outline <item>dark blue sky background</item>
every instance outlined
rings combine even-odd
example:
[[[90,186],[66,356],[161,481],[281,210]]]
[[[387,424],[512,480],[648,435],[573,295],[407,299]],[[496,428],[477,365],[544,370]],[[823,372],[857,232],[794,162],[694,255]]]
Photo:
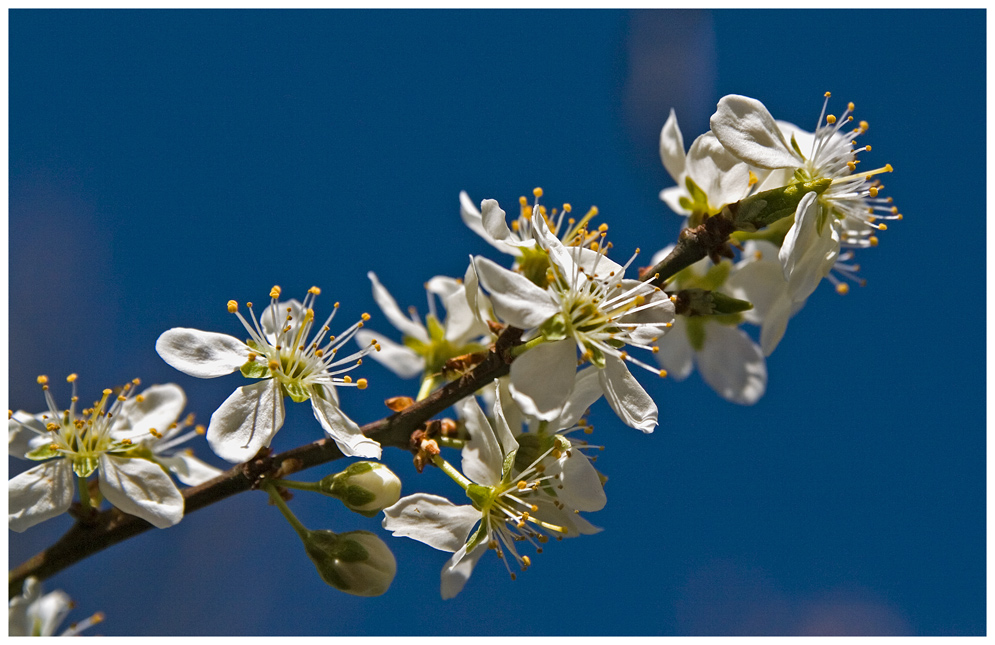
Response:
[[[598,205],[620,258],[640,246],[648,254],[674,240],[681,222],[656,197],[671,182],[657,156],[659,129],[674,106],[688,143],[704,130],[718,97],[737,92],[761,99],[776,117],[813,129],[827,89],[838,114],[847,100],[871,124],[865,163],[896,166],[884,182],[905,216],[858,258],[869,284],[842,298],[823,283],[768,361],[768,394],[752,409],[725,403],[695,375],[683,383],[640,377],[661,408],[661,426],[649,437],[620,424],[603,401],[594,407],[595,441],[607,446],[597,466],[609,476],[607,508],[588,517],[604,532],[552,545],[513,583],[496,557],[483,558],[462,596],[441,602],[438,573],[448,556],[412,540],[389,538],[376,521],[349,514],[335,501],[298,494],[291,506],[310,528],[377,530],[400,561],[397,579],[384,597],[356,600],[323,585],[294,534],[261,492],[243,494],[94,556],[46,582],[77,599],[76,619],[102,609],[108,618],[96,631],[107,634],[861,634],[985,634],[985,12],[921,12],[307,11],[16,11],[9,13],[9,408],[39,411],[44,403],[34,377],[48,373],[60,404],[70,397],[62,377],[77,371],[83,399],[134,377],[184,386],[191,410],[204,421],[242,380],[237,376],[202,382],[167,367],[153,351],[156,336],[174,325],[241,334],[226,300],[263,302],[273,283],[297,298],[312,284],[322,287],[317,314],[342,301],[341,321],[372,313],[371,329],[393,332],[373,303],[365,273],[374,269],[401,304],[426,308],[422,283],[436,273],[462,277],[470,252],[495,256],[458,218],[458,191],[511,206],[538,184],[549,204]],[[341,394],[345,410],[361,424],[384,415],[383,398],[416,390],[370,361],[363,369],[371,388]],[[405,492],[461,493],[436,471],[416,476],[406,453],[388,449],[384,460],[402,476]],[[9,538],[12,566],[54,541],[72,522],[64,516]],[[280,451],[322,436],[308,406],[297,405],[273,445]],[[310,470],[315,479],[340,467]]]

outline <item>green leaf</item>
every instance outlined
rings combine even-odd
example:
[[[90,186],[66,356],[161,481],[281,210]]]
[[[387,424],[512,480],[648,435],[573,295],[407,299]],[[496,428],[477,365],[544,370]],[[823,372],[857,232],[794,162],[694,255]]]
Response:
[[[599,348],[589,345],[585,345],[585,347],[590,353],[590,362],[596,366],[603,369],[606,365],[606,361],[605,356]]]
[[[516,461],[516,457],[517,449],[506,455],[502,467],[502,481],[508,481],[509,479],[512,468]]]

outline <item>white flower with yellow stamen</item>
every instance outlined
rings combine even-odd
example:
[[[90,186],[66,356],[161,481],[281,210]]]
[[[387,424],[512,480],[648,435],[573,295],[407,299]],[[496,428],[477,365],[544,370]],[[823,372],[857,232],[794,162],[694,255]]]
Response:
[[[712,132],[729,152],[750,165],[773,171],[759,188],[766,190],[794,183],[828,178],[833,181],[825,193],[807,193],[797,207],[794,222],[782,244],[779,256],[792,300],[803,301],[812,293],[820,280],[828,275],[838,259],[841,245],[864,247],[878,244],[874,233],[886,228],[878,219],[902,219],[890,200],[878,196],[882,186],[872,177],[892,170],[890,164],[871,171],[857,172],[857,152],[870,151],[870,146],[855,147],[855,138],[867,131],[867,122],[862,122],[853,130],[845,133],[841,128],[853,120],[851,102],[840,118],[825,113],[829,95],[828,91],[815,135],[809,134],[788,123],[776,122],[762,103],[754,99],[737,95],[723,97],[710,121]]]
[[[663,165],[677,185],[661,191],[659,197],[672,210],[679,215],[713,215],[721,211],[723,207],[746,197],[757,180],[747,165],[728,152],[710,131],[699,136],[685,154],[682,134],[673,109],[661,131],[660,142],[660,154]]]
[[[134,401],[143,395],[132,398],[138,379],[125,385],[116,397],[110,389],[104,390],[102,398],[91,407],[77,412],[76,374],[67,378],[73,385],[73,395],[69,409],[60,410],[49,392],[46,377],[39,377],[49,408],[47,412],[35,415],[19,411],[9,416],[9,452],[12,456],[44,462],[8,481],[9,529],[19,532],[68,510],[76,490],[75,474],[84,507],[91,505],[86,479],[97,470],[99,490],[102,496],[123,512],[137,516],[160,528],[174,525],[182,519],[184,508],[182,495],[163,467],[143,454],[140,443],[156,425],[164,426],[175,421],[178,412],[169,397],[161,398],[156,405],[135,407]]]
[[[57,630],[75,604],[65,592],[58,590],[43,595],[42,584],[34,577],[29,577],[24,581],[22,594],[9,600],[9,636],[55,636]],[[77,623],[73,623],[57,636],[76,636],[86,629],[103,621],[104,617],[103,612],[97,612],[86,619]]]
[[[338,351],[370,317],[366,314],[338,337],[327,335],[339,304],[311,340],[309,335],[314,325],[313,303],[320,290],[312,286],[302,303],[296,300],[278,302],[281,288],[275,287],[270,292],[271,302],[257,322],[249,302],[251,324],[239,313],[236,301],[229,301],[228,310],[239,318],[249,335],[246,343],[230,335],[185,328],[174,328],[163,333],[156,342],[156,350],[168,364],[192,376],[212,379],[239,370],[247,378],[262,379],[256,383],[238,388],[213,414],[207,430],[207,440],[216,454],[231,462],[242,462],[252,458],[260,449],[268,446],[284,421],[284,395],[297,402],[310,400],[316,418],[344,455],[379,459],[382,450],[377,442],[364,436],[360,428],[338,408],[335,386],[366,387],[366,379],[353,380],[346,373],[362,363],[362,357],[378,348],[375,341],[359,351],[340,358]]]
[[[545,474],[548,466],[563,471],[558,461],[570,450],[569,441],[556,436],[550,448],[520,469],[515,467],[519,446],[506,423],[499,401],[495,404],[493,426],[488,420],[474,398],[470,397],[457,405],[470,437],[462,450],[462,475],[439,457],[436,463],[461,485],[472,505],[456,505],[443,497],[421,493],[405,497],[384,511],[383,527],[397,536],[410,537],[440,550],[455,553],[442,570],[441,593],[444,599],[452,598],[462,590],[479,558],[490,548],[507,564],[512,557],[523,571],[532,564],[529,556],[519,554],[515,543],[530,542],[539,554],[550,536],[569,537],[598,531],[557,496],[557,474]],[[604,505],[600,479],[591,467],[587,482],[573,481],[578,488],[598,491],[602,498],[589,500],[583,496],[574,496],[586,510],[598,510]],[[571,459],[587,462],[587,458],[573,450]]]
[[[664,292],[650,284],[652,276],[643,281],[624,280],[624,272],[634,259],[635,255],[623,266],[607,258],[605,252],[607,245],[594,243],[596,250],[579,246],[565,246],[549,229],[537,207],[532,219],[533,233],[539,246],[548,254],[550,266],[547,288],[541,288],[522,275],[508,270],[484,258],[476,258],[475,265],[481,284],[489,291],[495,312],[502,321],[522,329],[533,330],[525,352],[511,364],[511,392],[524,413],[548,421],[559,415],[574,386],[578,354],[598,367],[598,377],[609,404],[624,423],[650,433],[657,424],[657,406],[625,366],[628,361],[661,375],[665,373],[630,356],[624,348],[628,345],[651,350],[655,341],[671,326],[674,318],[674,305]]]

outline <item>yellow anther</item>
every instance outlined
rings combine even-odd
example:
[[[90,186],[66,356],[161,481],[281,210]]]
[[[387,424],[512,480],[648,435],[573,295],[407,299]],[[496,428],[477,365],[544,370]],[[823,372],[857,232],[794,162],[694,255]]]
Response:
[[[498,544],[496,540],[490,540],[488,543],[488,548],[494,550],[498,549]]]
[[[537,464],[534,466],[537,472],[541,474],[545,471],[545,465],[541,464]]]
[[[333,306],[333,308],[339,308],[340,304],[339,302],[335,302]]]
[[[636,306],[640,306],[644,304],[645,304],[645,297],[642,295],[638,295],[634,298],[634,302]]]
[[[379,352],[380,350],[381,352],[381,347],[379,343],[374,343],[375,351]]]
[[[594,430],[593,426],[588,426],[583,429],[584,434],[592,434]]]
[[[659,347],[657,346],[652,346],[651,349],[652,353],[659,353]]]
[[[669,298],[672,303],[676,303],[677,301],[677,296],[675,295],[671,295],[670,298]]]
[[[882,171],[883,172],[893,172],[893,167],[890,163],[885,165]]]
[[[281,288],[277,285],[273,286],[269,294],[272,299],[278,299],[281,293]]]
[[[527,486],[527,484],[524,480],[520,480],[517,484],[517,488],[520,490],[524,490]]]
[[[117,398],[118,401],[122,401],[122,402],[127,400],[127,397],[123,395],[119,395]]]
[[[513,220],[511,224],[512,231],[516,231],[516,232],[520,230],[520,225],[518,220]]]
[[[831,124],[835,124],[836,120],[837,120],[835,116],[831,114],[830,114],[826,116],[826,120],[828,124],[833,125]]]
[[[305,322],[313,321],[314,317],[314,313],[313,309],[309,308],[306,312],[305,318]]]
[[[752,186],[756,184],[759,181],[757,177],[752,171],[748,171],[749,177],[748,182],[748,186]]]
[[[352,383],[352,378],[348,375],[347,375],[343,377],[343,382],[349,384],[347,383]]]
[[[852,112],[855,108],[855,104],[853,102],[849,102],[848,105],[848,110]]]
[[[60,426],[53,422],[49,422],[51,423],[46,424],[46,429],[49,431],[53,431],[53,432],[58,430]]]
[[[320,295],[321,290],[317,286],[313,286],[307,291],[313,295]]]
[[[866,121],[861,121],[859,122],[859,126],[865,133],[869,128],[869,123]]]
[[[361,378],[356,381],[357,388],[361,390],[366,389],[368,385],[368,381],[364,378]]]
[[[887,228],[886,224],[882,223],[877,225],[878,230],[883,231],[887,230]]]
[[[846,283],[840,283],[836,285],[836,290],[838,294],[842,295],[846,295],[849,291],[849,285]]]
[[[871,151],[871,146],[869,145],[865,145],[864,148],[865,151]]]
[[[110,389],[104,389],[102,392],[103,395],[108,396],[112,394],[112,390]]]
[[[828,98],[831,96],[831,93],[827,91],[824,95],[827,99]]]
[[[315,350],[315,355],[316,357],[321,358],[324,354],[323,350],[319,349]]]
[[[236,313],[238,309],[238,303],[234,300],[228,300],[227,307],[228,313]]]
[[[368,313],[364,313],[360,316],[363,321],[367,321],[370,319],[370,315]]]
[[[869,243],[872,247],[876,247],[879,243],[879,239],[875,236],[871,236],[869,239]]]
[[[268,362],[268,366],[271,371],[275,371],[279,369],[280,367],[280,362],[275,360],[272,360]]]
[[[512,572],[510,575],[512,581],[515,581],[517,578],[516,574]],[[520,526],[519,528],[521,528]],[[500,558],[500,555],[499,556]]]
[[[603,233],[607,231],[609,227],[606,223],[603,223],[599,225],[598,230],[599,232]]]
[[[553,449],[552,453],[551,453],[554,458],[554,459],[558,459],[562,456],[562,452],[557,448],[558,449]]]
[[[534,197],[538,198],[542,197],[543,193],[543,191],[541,187],[537,187],[532,190]]]
[[[73,374],[68,375],[66,379],[67,381],[71,383],[76,381],[78,377],[79,376],[75,373],[71,373]]]
[[[544,534],[540,534],[537,539],[540,543],[544,544],[548,542],[549,538],[548,536]]]
[[[662,369],[660,370],[659,371],[659,376],[664,378],[667,377],[667,370],[663,369]]]
[[[523,555],[522,558],[523,563],[525,567],[527,567],[531,566],[531,561],[528,555]]]
[[[878,196],[879,192],[878,188],[876,187],[871,187],[869,190],[869,194],[872,198],[876,198]]]
[[[538,511],[538,506],[533,504],[533,505],[530,506],[530,509],[533,513]]]
[[[896,219],[901,220],[903,219],[903,215],[900,213],[896,215]]]
[[[132,445],[132,443],[133,443],[131,439],[125,439],[120,442],[124,445]]]
[[[855,171],[856,166],[855,162],[851,161],[848,161],[846,165],[851,171]]]
[[[572,205],[569,203],[564,203],[562,207],[564,212],[569,213],[572,209]]]
[[[889,211],[893,214],[897,214],[898,212],[898,211],[897,207],[892,206]]]
[[[150,428],[149,431],[151,435],[157,438],[161,439],[163,435],[160,433],[154,428]]]
[[[45,385],[48,383],[48,377],[44,375],[41,375],[36,378],[38,384]]]

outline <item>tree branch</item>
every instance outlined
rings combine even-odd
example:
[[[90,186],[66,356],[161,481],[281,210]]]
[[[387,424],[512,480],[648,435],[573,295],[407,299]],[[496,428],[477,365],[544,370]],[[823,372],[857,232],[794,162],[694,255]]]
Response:
[[[465,375],[435,391],[430,396],[394,414],[362,426],[363,433],[378,440],[383,446],[391,446],[407,450],[411,433],[434,416],[498,378],[508,374],[513,357],[510,350],[520,343],[523,330],[508,327],[500,334],[484,360]],[[21,594],[24,579],[30,576],[43,580],[93,554],[152,528],[148,522],[112,507],[78,522],[53,545],[37,554],[9,573],[9,597]],[[209,481],[183,491],[185,515],[239,493],[256,488],[263,477],[277,471],[284,476],[338,459],[343,456],[332,439],[326,438],[274,455],[265,450],[248,462],[238,465]]]

